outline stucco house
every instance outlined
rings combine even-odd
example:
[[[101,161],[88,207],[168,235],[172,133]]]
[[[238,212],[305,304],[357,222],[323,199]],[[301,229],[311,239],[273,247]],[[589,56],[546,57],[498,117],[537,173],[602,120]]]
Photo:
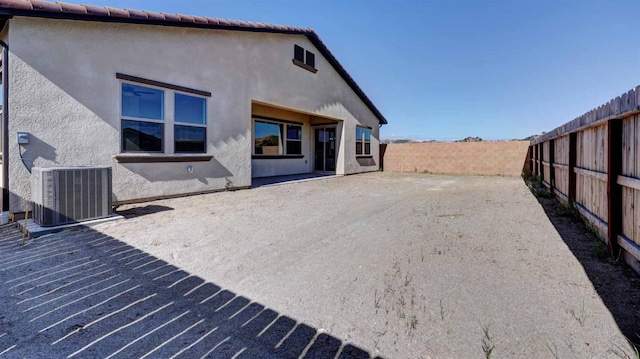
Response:
[[[2,66],[3,99],[2,130],[2,211],[24,212],[31,198],[30,167],[105,165],[113,168],[113,201],[121,203],[251,186],[253,178],[319,172],[341,175],[378,170],[379,127],[387,121],[312,29],[182,15],[30,0],[0,0],[0,39],[3,47]],[[18,134],[28,137],[28,143],[18,144]]]

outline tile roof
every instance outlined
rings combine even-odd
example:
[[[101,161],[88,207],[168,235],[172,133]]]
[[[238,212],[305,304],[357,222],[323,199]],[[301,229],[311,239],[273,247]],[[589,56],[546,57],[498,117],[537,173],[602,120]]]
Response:
[[[122,9],[110,7],[103,7],[88,5],[81,5],[58,2],[51,2],[39,0],[0,0],[0,9],[18,10],[65,15],[81,15],[138,20],[157,21],[190,24],[197,24],[245,28],[281,31],[285,32],[308,33],[313,33],[313,29],[300,27],[234,20],[187,15],[148,11],[142,10]]]
[[[0,15],[39,17],[94,21],[118,22],[172,26],[196,27],[242,31],[281,33],[304,35],[312,42],[379,120],[380,124],[387,124],[386,120],[376,107],[337,60],[313,29],[301,27],[216,18],[148,11],[143,11],[86,5],[81,5],[58,2],[51,2],[39,0],[0,0]]]

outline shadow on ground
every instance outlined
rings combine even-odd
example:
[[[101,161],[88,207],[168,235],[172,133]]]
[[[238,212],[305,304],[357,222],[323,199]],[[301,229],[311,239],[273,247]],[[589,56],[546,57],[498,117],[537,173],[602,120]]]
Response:
[[[90,229],[70,230],[38,238],[20,247],[21,233],[13,226],[0,228],[0,356],[16,357],[125,358],[370,358],[370,354],[364,350],[279,313],[247,298],[205,281],[123,242]]]
[[[121,215],[127,219],[138,217],[142,216],[161,212],[170,211],[174,210],[174,208],[166,206],[158,205],[147,205],[145,206],[135,207],[124,210],[117,210],[117,214]]]
[[[251,188],[255,188],[288,183],[308,180],[315,179],[319,179],[327,177],[333,177],[336,175],[332,173],[317,173],[308,173],[291,175],[275,176],[269,177],[253,178]]]
[[[640,276],[629,267],[609,256],[603,243],[586,227],[584,223],[568,210],[555,198],[548,198],[539,194],[546,194],[536,182],[530,183],[534,188],[534,195],[538,189],[538,200],[553,225],[568,247],[581,264],[603,302],[607,307],[624,335],[638,347],[640,343]]]

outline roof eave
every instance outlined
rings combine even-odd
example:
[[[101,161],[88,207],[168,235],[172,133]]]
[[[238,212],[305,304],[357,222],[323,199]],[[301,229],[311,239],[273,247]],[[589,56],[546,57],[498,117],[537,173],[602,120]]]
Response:
[[[109,16],[54,12],[27,10],[19,10],[0,8],[0,16],[15,16],[34,17],[54,19],[91,21],[151,25],[178,27],[200,28],[236,31],[277,33],[286,34],[308,34],[313,33],[310,31],[290,30],[271,28],[262,28],[242,26],[218,24],[209,24],[193,22],[175,21],[138,18],[129,18]]]
[[[334,68],[340,75],[343,79],[373,113],[379,121],[380,126],[388,123],[386,119],[355,81],[342,66],[320,39],[316,33],[312,33],[306,35],[313,44],[332,65]]]

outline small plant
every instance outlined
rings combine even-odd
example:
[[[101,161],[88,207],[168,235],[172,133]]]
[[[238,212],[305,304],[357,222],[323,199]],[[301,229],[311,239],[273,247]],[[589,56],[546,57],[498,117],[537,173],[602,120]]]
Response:
[[[559,215],[566,217],[568,217],[576,221],[581,219],[580,213],[577,207],[574,203],[568,203],[568,202],[561,205],[560,204],[559,211]]]
[[[582,326],[584,326],[586,322],[587,316],[584,305],[584,300],[583,300],[580,307],[577,311],[572,308],[569,312],[580,324]]]
[[[482,348],[486,359],[490,359],[495,348],[495,345],[494,345],[492,336],[490,334],[490,325],[486,325],[488,326],[483,326],[482,330],[484,335],[482,339]]]
[[[550,192],[545,189],[541,188],[536,188],[534,191],[534,195],[537,197],[541,198],[545,198],[549,199],[554,197],[553,196]]]
[[[587,231],[597,237],[598,237],[598,230],[595,225],[586,219],[583,220],[584,224]]]
[[[555,359],[559,359],[560,357],[559,355],[557,345],[556,347],[555,343],[551,342],[552,343],[547,343],[547,347]]]
[[[625,359],[640,359],[640,352],[638,348],[632,341],[627,338],[628,343],[634,352],[630,353],[626,349],[621,346],[617,344],[613,343],[614,349],[613,347],[610,351],[614,354],[620,358]]]
[[[378,297],[377,294],[377,288],[374,292],[374,307],[376,310],[376,315],[378,312],[379,307],[380,309],[380,301],[382,298],[382,296]]]
[[[404,285],[405,287],[409,286],[409,285],[411,282],[413,278],[414,277],[410,276],[408,272],[405,275],[404,281]]]
[[[410,320],[410,328],[413,330],[415,330],[417,326],[418,321],[416,316],[414,315],[413,315]]]
[[[609,254],[606,244],[602,241],[597,238],[593,240],[594,247],[594,251],[596,255],[601,261],[605,261],[610,257]]]

